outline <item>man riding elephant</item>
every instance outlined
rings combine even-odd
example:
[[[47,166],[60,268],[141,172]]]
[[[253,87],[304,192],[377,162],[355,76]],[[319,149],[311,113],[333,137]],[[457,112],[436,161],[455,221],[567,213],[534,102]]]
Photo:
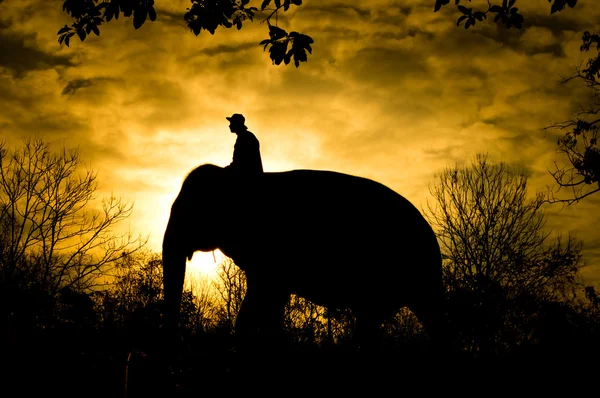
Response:
[[[245,124],[245,117],[241,114],[237,113],[225,118],[230,122],[229,126],[231,133],[237,134],[236,142],[234,146],[233,160],[230,165],[226,166],[225,169],[239,175],[254,175],[263,173],[263,169],[260,152],[260,145],[258,140],[254,134],[248,130]]]

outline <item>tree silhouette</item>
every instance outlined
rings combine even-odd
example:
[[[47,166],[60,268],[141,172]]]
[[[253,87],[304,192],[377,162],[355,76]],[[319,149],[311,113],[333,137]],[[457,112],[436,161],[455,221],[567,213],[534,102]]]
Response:
[[[219,265],[217,273],[218,278],[214,282],[214,286],[220,299],[220,308],[218,312],[219,323],[226,327],[231,333],[235,328],[235,320],[240,309],[247,289],[246,284],[246,278],[244,273],[230,258],[225,258]]]
[[[583,33],[581,51],[585,52],[596,49],[597,53],[595,57],[589,58],[585,67],[579,66],[574,74],[562,80],[562,84],[574,81],[583,82],[591,91],[590,99],[584,99],[587,104],[570,120],[550,125],[545,129],[557,129],[565,134],[558,139],[558,151],[566,156],[568,164],[559,166],[555,161],[555,167],[551,174],[558,185],[557,189],[549,189],[548,201],[552,203],[574,204],[586,197],[600,191],[600,147],[598,143],[598,132],[600,125],[600,119],[598,115],[600,111],[600,34],[587,32]],[[569,192],[566,196],[561,196],[561,189]]]
[[[267,22],[270,37],[258,43],[269,49],[269,54],[274,65],[289,64],[292,58],[296,67],[302,62],[307,62],[307,52],[312,53],[313,40],[310,36],[294,31],[288,32],[277,25],[277,16],[280,11],[285,12],[293,6],[302,6],[302,0],[260,0],[260,12],[257,6],[249,6],[250,0],[191,0],[191,6],[184,15],[185,24],[197,37],[203,29],[214,35],[219,26],[226,29],[234,27],[239,30],[243,28],[243,23],[248,20],[253,21],[256,14],[266,15],[262,22]],[[66,25],[58,31],[59,43],[69,46],[71,37],[77,35],[82,42],[91,33],[100,35],[100,26],[120,16],[132,17],[134,29],[139,29],[147,20],[154,21],[158,18],[154,0],[63,0],[63,10],[75,20],[70,26]],[[468,28],[487,18],[488,14],[494,14],[494,21],[508,28],[514,27],[521,28],[526,20],[515,6],[517,0],[504,0],[499,2],[487,0],[487,9],[474,10],[463,5],[460,0],[455,0],[455,5],[461,15],[457,21],[457,26],[464,22],[464,27]],[[561,11],[567,6],[574,7],[578,0],[549,0],[551,4],[550,13]],[[451,0],[431,0],[434,12],[449,4]],[[275,16],[275,24],[270,23]],[[257,1],[252,3],[259,5]]]
[[[70,387],[76,388],[79,377],[87,381],[85,373],[79,366],[84,359],[83,352],[90,353],[99,316],[89,292],[106,284],[105,278],[118,260],[140,248],[143,242],[117,232],[116,227],[129,216],[132,207],[113,196],[99,203],[94,203],[97,187],[95,172],[84,169],[78,150],[63,148],[54,150],[41,139],[26,138],[20,146],[9,148],[5,142],[0,142],[0,338],[8,343],[3,352],[3,360],[16,368],[27,367],[41,386],[63,378],[58,376],[69,362]],[[27,358],[27,363],[16,365],[22,358]],[[28,396],[31,392],[21,389]]]
[[[77,35],[82,42],[91,33],[100,35],[99,26],[123,15],[125,17],[133,17],[133,25],[135,29],[139,28],[149,19],[154,22],[158,16],[154,7],[154,0],[65,0],[63,4],[63,11],[70,15],[74,20],[71,26],[66,25],[58,31],[59,43],[69,46],[71,37]],[[261,21],[267,23],[269,30],[269,37],[259,43],[265,50],[269,48],[270,57],[276,66],[282,63],[289,64],[292,58],[297,68],[301,62],[307,62],[307,51],[311,54],[313,39],[309,36],[295,31],[289,32],[277,26],[277,15],[280,10],[287,11],[292,5],[297,6],[302,5],[302,0],[263,0],[260,6],[260,12],[270,13]],[[217,27],[228,28],[236,27],[240,31],[245,20],[253,21],[255,15],[258,11],[257,7],[247,7],[251,0],[191,0],[192,5],[184,15],[185,24],[197,37],[203,29],[214,35]],[[270,23],[275,16],[275,24]],[[273,2],[274,8],[268,8]]]
[[[529,198],[527,190],[527,177],[514,171],[504,163],[492,164],[485,155],[478,154],[469,166],[448,168],[436,175],[437,183],[430,188],[435,204],[428,204],[428,216],[438,236],[444,259],[444,279],[452,298],[451,307],[465,339],[463,343],[469,350],[495,350],[510,337],[515,343],[525,320],[537,308],[534,304],[540,301],[567,301],[573,298],[579,288],[578,271],[582,267],[581,256],[582,243],[569,235],[565,242],[559,235],[554,242],[548,243],[550,232],[544,229],[545,218],[541,206],[546,202],[540,192]]]
[[[559,236],[553,244],[546,244],[551,231],[544,230],[545,218],[542,209],[545,200],[541,192],[529,198],[527,190],[527,177],[514,171],[504,163],[492,164],[486,155],[479,154],[469,166],[448,168],[437,175],[438,182],[430,189],[436,204],[428,204],[429,218],[436,229],[443,250],[445,278],[459,284],[467,283],[480,276],[497,282],[508,290],[510,295],[532,294],[556,297],[564,290],[556,283],[570,280],[580,267],[580,254],[582,243],[569,236],[565,243]]]
[[[495,14],[493,20],[496,23],[500,23],[508,28],[515,27],[519,29],[523,27],[525,20],[522,14],[519,13],[519,9],[515,6],[518,0],[503,0],[499,2],[487,0],[477,2],[488,8],[483,8],[475,9],[464,6],[467,2],[471,4],[473,0],[455,0],[454,4],[460,15],[456,22],[457,26],[464,22],[464,28],[467,29],[480,21],[487,19],[488,14]],[[567,6],[573,8],[577,4],[577,0],[547,0],[551,3],[550,10],[551,14],[564,10]],[[451,0],[435,0],[434,11],[439,11],[441,7],[449,4]]]
[[[39,139],[26,138],[22,147],[9,151],[4,143],[0,143],[0,221],[3,226],[0,261],[0,276],[3,282],[12,283],[21,278],[37,285],[52,295],[66,288],[82,291],[103,283],[100,278],[108,267],[114,266],[115,261],[140,248],[144,242],[125,233],[117,233],[115,227],[130,215],[132,206],[115,197],[104,199],[99,209],[92,207],[97,188],[96,173],[90,170],[81,170],[81,159],[78,151],[74,149],[51,150],[49,144]]]
[[[317,305],[301,297],[292,294],[290,300],[285,310],[285,319],[284,329],[294,343],[306,349],[316,348],[326,340],[326,327],[324,315],[325,308]]]
[[[0,142],[0,338],[8,343],[2,359],[16,368],[27,367],[41,385],[61,379],[58,375],[70,361],[71,386],[75,387],[80,375],[82,382],[88,377],[80,368],[83,352],[89,353],[99,317],[89,293],[104,284],[107,273],[120,258],[139,249],[143,242],[118,233],[115,229],[131,213],[131,206],[113,197],[106,200],[99,206],[93,202],[96,191],[96,174],[89,170],[83,170],[78,151],[69,149],[53,150],[43,140],[26,138],[21,146],[9,150],[4,142]],[[28,358],[28,363],[16,365],[22,358]],[[21,390],[27,396],[33,392]]]

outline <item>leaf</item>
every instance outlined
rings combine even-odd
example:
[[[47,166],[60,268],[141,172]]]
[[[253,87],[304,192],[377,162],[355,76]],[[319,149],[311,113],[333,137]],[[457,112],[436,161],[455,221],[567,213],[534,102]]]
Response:
[[[473,15],[477,20],[482,21],[487,18],[486,14],[483,12],[478,11],[473,14]]]
[[[436,0],[436,2],[434,8],[434,12],[435,12],[439,11],[442,6],[448,4],[450,0]]]
[[[275,5],[278,9],[281,5],[281,1],[279,0],[274,0],[275,4]]]
[[[282,62],[287,49],[288,42],[286,41],[284,42],[277,42],[272,45],[269,51],[270,51],[270,57],[272,60],[274,64],[278,65]]]
[[[516,13],[512,15],[510,20],[517,28],[521,29],[524,22],[524,19],[522,15]]]
[[[272,0],[264,0],[261,5],[261,11],[262,11],[268,6],[271,1]]]
[[[301,61],[302,62],[307,62],[307,56],[305,51],[303,50],[305,49],[300,49],[296,48],[295,50],[294,48],[294,62],[296,67],[298,67]]]
[[[196,20],[191,20],[188,22],[188,26],[197,37],[200,33],[202,26],[199,20],[195,19]]]
[[[146,9],[136,8],[134,12],[133,24],[135,29],[137,29],[141,27],[144,23],[147,17],[147,11]]]
[[[510,0],[508,4],[508,8],[510,8],[515,4],[516,0]]]
[[[155,21],[157,17],[156,11],[153,6],[149,6],[148,9],[148,14],[151,21]]]
[[[84,30],[82,29],[77,29],[77,34],[82,42],[83,41],[84,41],[86,37],[86,34]]]
[[[553,8],[555,4],[557,8],[557,11],[563,11],[568,2],[570,6],[573,7],[576,3],[576,0],[573,6],[571,6],[571,5],[572,1],[568,0],[554,0],[555,2],[553,6]]]
[[[278,27],[271,25],[269,25],[269,34],[272,40],[277,40],[283,38],[287,36],[287,32],[284,30]]]
[[[472,18],[468,18],[466,23],[465,24],[465,29],[468,29],[472,24]]]
[[[269,39],[264,39],[266,40],[262,40],[259,44],[260,45],[264,45],[263,51],[264,49],[265,51],[267,47],[271,42],[271,40]]]
[[[69,47],[70,41],[70,37],[72,36],[68,36],[64,39],[66,40],[64,41],[67,46],[68,47]]]
[[[284,11],[287,11],[289,8],[290,4],[290,0],[284,0]]]
[[[105,10],[104,14],[104,18],[105,18],[107,22],[110,22],[112,19],[114,15],[114,11],[112,7],[107,7]]]
[[[292,32],[291,31],[289,35],[295,42],[300,43],[314,43],[313,39],[309,36],[295,31]]]
[[[470,15],[472,11],[472,9],[466,7],[461,5],[458,5],[458,8],[462,13],[466,15]]]
[[[303,5],[302,4],[302,0],[291,0],[291,3],[297,6]],[[574,0],[575,2],[577,1],[575,0]]]
[[[458,18],[457,23],[456,22],[457,27],[460,26],[460,23],[467,18],[469,17],[466,15],[462,15],[462,16]]]
[[[241,19],[238,19],[237,23],[236,25],[238,30],[240,30],[242,27],[242,23]]]
[[[97,25],[94,24],[92,25],[91,26],[92,31],[97,35],[95,36],[99,36],[100,34],[100,33],[99,29]]]
[[[497,5],[494,5],[489,9],[491,13],[492,12],[498,13],[503,12],[503,8],[501,6]]]
[[[60,29],[57,33],[57,35],[59,35],[63,33],[68,32],[70,29],[71,28],[66,25],[64,27]]]

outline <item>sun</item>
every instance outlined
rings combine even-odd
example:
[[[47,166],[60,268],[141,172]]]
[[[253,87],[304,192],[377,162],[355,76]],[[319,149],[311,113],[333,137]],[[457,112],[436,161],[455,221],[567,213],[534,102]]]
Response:
[[[199,251],[195,252],[191,260],[187,264],[191,272],[196,274],[200,274],[209,278],[216,278],[218,265],[226,258],[224,254],[218,249],[213,252],[203,252]]]

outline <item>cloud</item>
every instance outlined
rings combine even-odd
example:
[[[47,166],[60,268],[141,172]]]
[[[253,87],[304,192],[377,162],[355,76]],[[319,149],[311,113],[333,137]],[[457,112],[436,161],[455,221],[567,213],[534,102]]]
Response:
[[[71,96],[76,94],[80,89],[85,88],[93,87],[101,84],[105,82],[117,82],[122,80],[116,79],[103,77],[94,78],[86,79],[83,78],[70,80],[64,88],[61,93],[63,95]]]
[[[224,44],[216,46],[203,49],[201,53],[211,56],[227,54],[236,53],[250,49],[256,49],[257,47],[256,43],[250,42],[241,43],[234,45],[228,45]]]
[[[81,148],[82,154],[99,172],[104,192],[122,192],[136,199],[136,218],[132,224],[161,233],[170,202],[186,172],[199,163],[229,164],[235,137],[229,133],[224,117],[236,111],[244,114],[252,131],[259,137],[265,169],[318,168],[357,174],[382,181],[418,205],[428,198],[427,187],[436,171],[485,151],[493,158],[524,167],[530,175],[532,190],[552,183],[546,170],[555,159],[556,132],[542,132],[542,127],[569,117],[586,90],[576,85],[558,85],[560,76],[568,75],[586,55],[579,52],[582,30],[600,26],[599,9],[585,4],[549,17],[549,4],[520,1],[527,25],[523,30],[504,30],[488,21],[468,30],[456,27],[454,9],[450,6],[435,14],[430,0],[413,1],[374,0],[357,2],[310,1],[279,16],[278,24],[285,29],[303,32],[314,38],[313,52],[299,68],[273,64],[258,42],[268,37],[268,29],[259,15],[240,31],[219,28],[213,36],[204,30],[198,37],[190,32],[182,18],[189,0],[157,1],[158,19],[134,30],[131,19],[124,18],[102,25],[100,37],[90,36],[82,43],[75,39],[69,48],[57,44],[56,30],[70,21],[55,3],[35,0],[2,3],[0,27],[0,134],[13,138],[34,133]],[[551,214],[563,228],[580,230],[582,237],[594,239],[598,234],[586,224],[591,208],[577,206],[568,217]]]
[[[71,57],[64,55],[49,54],[37,48],[31,40],[34,35],[21,35],[14,33],[8,32],[9,27],[0,28],[0,65],[14,72],[16,77],[23,77],[28,71],[37,70],[42,70],[57,67],[61,67],[74,66]]]

